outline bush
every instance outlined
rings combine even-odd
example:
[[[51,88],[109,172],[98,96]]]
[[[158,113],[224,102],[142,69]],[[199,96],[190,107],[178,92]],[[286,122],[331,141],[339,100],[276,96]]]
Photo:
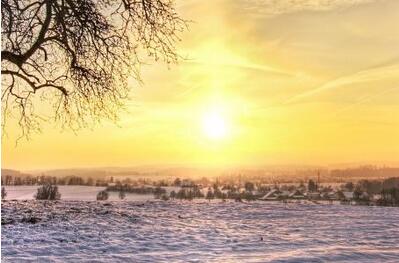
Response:
[[[58,191],[58,187],[55,185],[50,184],[46,184],[40,187],[39,187],[35,196],[36,200],[58,200],[61,198],[61,194]]]
[[[1,190],[1,198],[2,200],[6,198],[5,197],[7,196],[7,193],[4,186],[3,186]]]
[[[121,200],[125,199],[126,195],[125,190],[124,192],[123,190],[119,192],[119,197]]]
[[[104,190],[102,191],[100,191],[97,195],[97,200],[102,201],[107,200],[109,196],[108,192]]]
[[[168,201],[170,199],[168,195],[165,194],[161,196],[161,199],[164,201]]]

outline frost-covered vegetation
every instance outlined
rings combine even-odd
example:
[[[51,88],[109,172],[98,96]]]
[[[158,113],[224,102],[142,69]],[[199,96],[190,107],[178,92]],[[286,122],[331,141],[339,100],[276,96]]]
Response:
[[[38,200],[58,200],[62,197],[61,196],[58,190],[58,186],[50,184],[45,184],[38,188],[35,197]]]
[[[108,192],[104,190],[102,191],[101,191],[98,193],[96,199],[97,197],[97,200],[101,201],[108,200],[109,196]]]

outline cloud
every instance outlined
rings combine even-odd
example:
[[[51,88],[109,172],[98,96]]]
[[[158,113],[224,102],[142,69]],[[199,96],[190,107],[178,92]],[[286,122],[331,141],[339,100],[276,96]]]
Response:
[[[246,0],[237,4],[245,11],[254,14],[265,16],[273,16],[282,14],[298,12],[303,11],[326,11],[339,8],[345,8],[366,3],[372,2],[377,0]]]
[[[399,64],[394,64],[392,65],[387,65],[379,67],[374,67],[364,70],[359,71],[353,74],[348,75],[329,81],[322,85],[313,89],[307,91],[294,96],[286,100],[284,104],[289,104],[297,102],[325,91],[330,90],[344,86],[352,84],[360,83],[364,83],[386,79],[391,78],[397,79],[399,75]]]
[[[203,60],[197,59],[199,60],[190,61],[186,61],[187,64],[191,64],[205,66],[231,67],[258,71],[265,73],[280,75],[286,76],[289,77],[294,76],[294,74],[290,72],[271,66],[267,65],[248,62],[235,61],[219,62],[209,62],[205,60]]]
[[[336,112],[335,115],[337,116],[342,113],[343,113],[348,110],[355,107],[356,106],[369,102],[376,98],[387,94],[393,91],[395,91],[399,90],[399,86],[394,86],[396,87],[385,89],[384,89],[380,92],[376,94],[368,95],[361,98],[356,102],[344,107],[343,107]]]

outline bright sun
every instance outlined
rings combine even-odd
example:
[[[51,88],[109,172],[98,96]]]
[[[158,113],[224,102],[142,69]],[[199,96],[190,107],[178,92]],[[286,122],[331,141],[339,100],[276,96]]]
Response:
[[[208,112],[203,115],[202,124],[202,128],[204,133],[208,138],[213,139],[221,139],[225,137],[226,137],[228,130],[228,126],[224,117],[222,114],[216,111],[212,111],[214,112]]]

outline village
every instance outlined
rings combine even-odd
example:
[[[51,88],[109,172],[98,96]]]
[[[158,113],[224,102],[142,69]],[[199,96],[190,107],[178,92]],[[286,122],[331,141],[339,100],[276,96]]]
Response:
[[[275,201],[288,202],[306,200],[316,203],[321,202],[363,205],[399,206],[399,178],[391,178],[379,181],[360,180],[356,184],[349,182],[342,184],[337,184],[334,186],[318,183],[313,180],[309,180],[306,186],[303,182],[296,184],[273,184],[275,185],[256,183],[248,181],[244,183],[238,184],[221,183],[217,181],[213,183],[201,184],[189,179],[181,180],[177,178],[172,185],[156,183],[152,186],[131,186],[119,183],[108,183],[107,191],[113,191],[148,194],[154,194],[155,199],[160,199],[167,200],[171,199],[192,200],[198,198],[204,198],[208,200],[217,199],[226,200],[230,199],[238,202],[245,201]]]
[[[109,176],[96,178],[76,176],[56,176],[3,173],[2,178],[2,197],[7,195],[8,186],[43,186],[47,185],[58,186],[86,186],[99,193],[93,199],[102,200],[108,200],[109,193],[116,193],[120,200],[124,200],[127,195],[132,194],[145,196],[145,198],[167,200],[173,199],[182,200],[205,199],[210,201],[214,199],[238,201],[265,201],[296,202],[309,201],[313,203],[342,204],[388,206],[399,206],[399,177],[387,177],[379,179],[361,179],[349,178],[345,181],[337,182],[321,178],[320,173],[316,173],[313,177],[303,178],[298,180],[282,181],[265,177],[245,176],[241,175],[233,176],[208,177],[192,178],[169,177],[157,178],[140,177],[136,178],[130,177]]]

